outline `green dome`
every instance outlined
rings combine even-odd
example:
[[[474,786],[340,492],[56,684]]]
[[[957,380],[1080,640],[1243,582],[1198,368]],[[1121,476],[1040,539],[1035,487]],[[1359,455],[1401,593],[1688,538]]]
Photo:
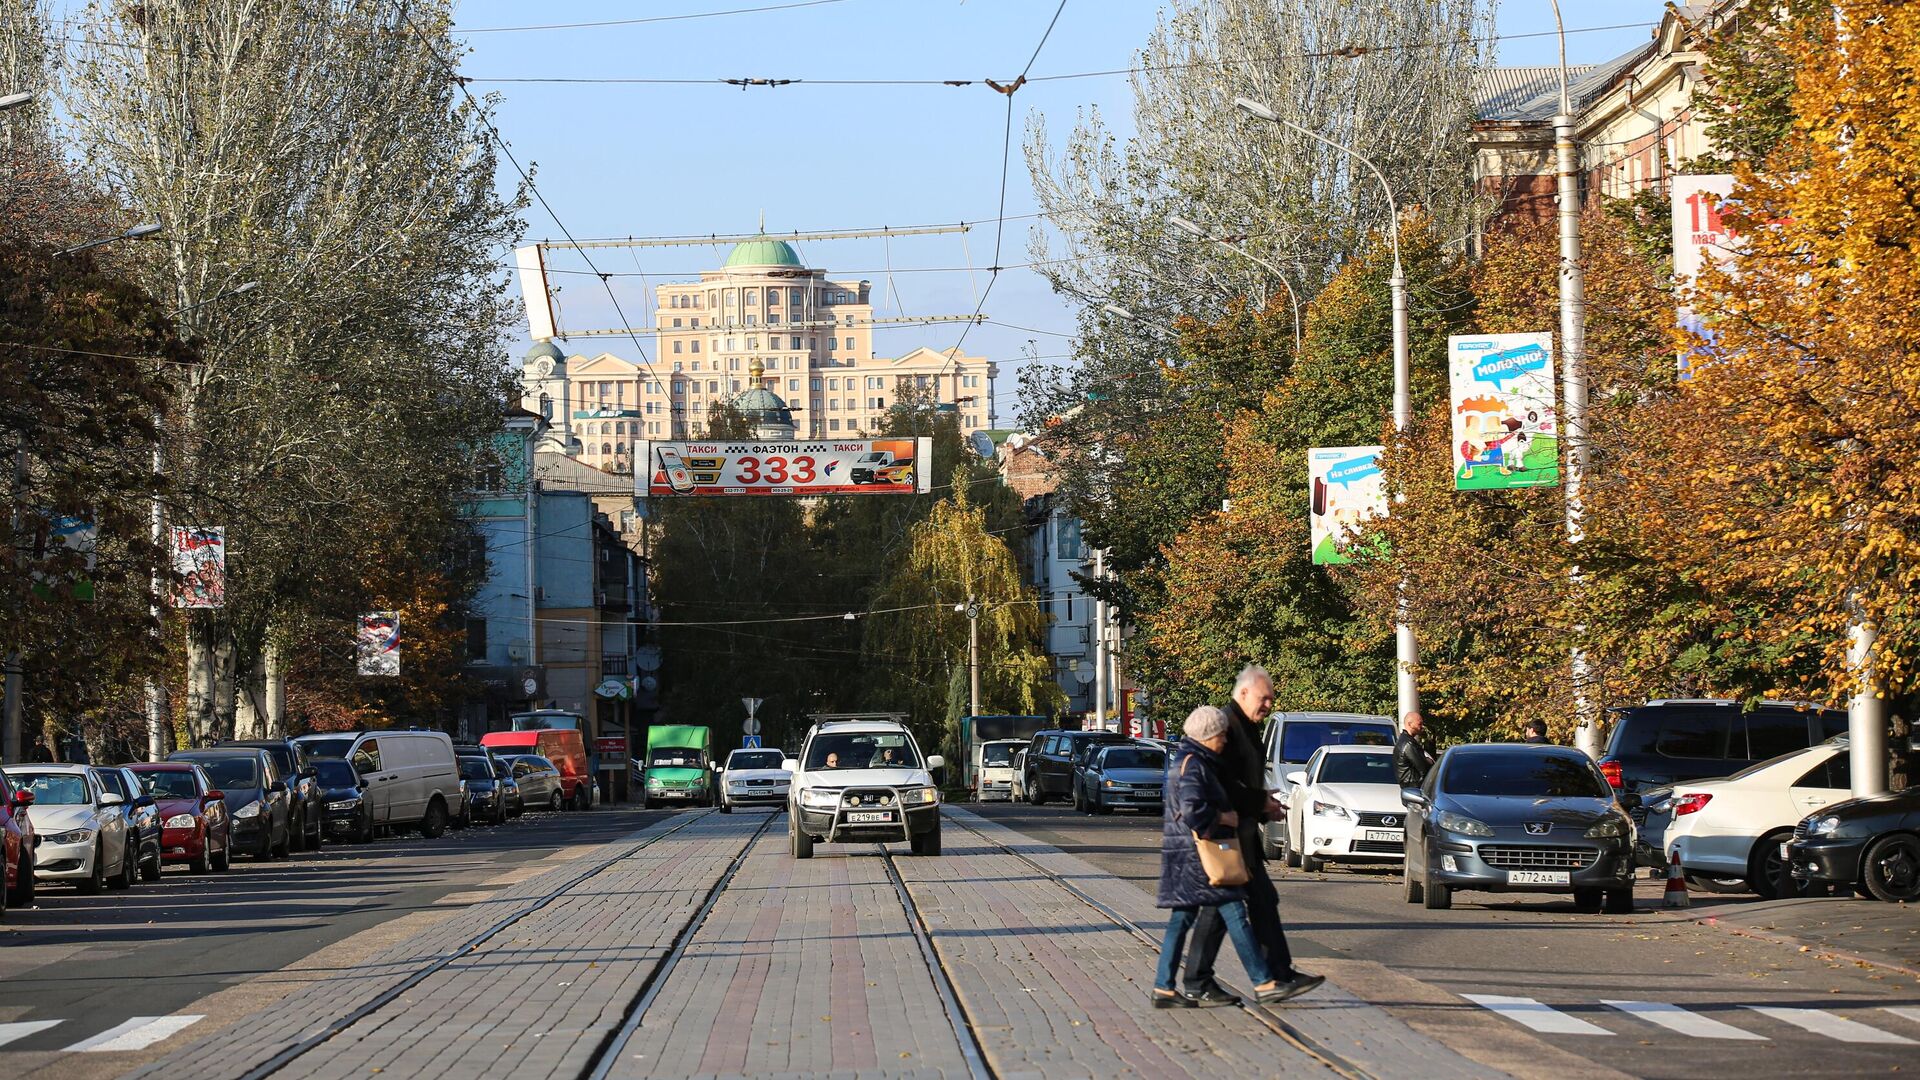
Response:
[[[525,355],[524,362],[530,363],[540,359],[551,359],[558,363],[565,362],[566,354],[549,340],[544,340],[534,344]]]
[[[784,241],[762,238],[737,244],[724,263],[725,268],[773,266],[800,268],[804,265],[792,247]]]

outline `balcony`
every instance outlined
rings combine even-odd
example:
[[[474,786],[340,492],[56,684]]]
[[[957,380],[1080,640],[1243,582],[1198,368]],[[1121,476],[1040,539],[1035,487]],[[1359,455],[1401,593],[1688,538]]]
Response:
[[[601,673],[603,677],[623,677],[629,675],[630,657],[626,654],[603,654],[601,662]]]

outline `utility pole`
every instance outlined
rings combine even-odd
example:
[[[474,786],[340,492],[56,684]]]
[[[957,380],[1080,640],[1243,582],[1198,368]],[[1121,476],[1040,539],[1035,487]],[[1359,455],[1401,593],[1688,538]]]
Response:
[[[979,650],[979,620],[982,610],[980,603],[976,597],[969,597],[964,611],[969,621],[969,716],[980,716],[981,682],[981,674]]]
[[[1107,619],[1105,601],[1096,597],[1092,612],[1092,635],[1095,648],[1095,680],[1093,720],[1095,730],[1105,730],[1107,725],[1108,666],[1105,627]],[[1104,549],[1095,548],[1094,554],[1094,579],[1096,583],[1104,582]]]

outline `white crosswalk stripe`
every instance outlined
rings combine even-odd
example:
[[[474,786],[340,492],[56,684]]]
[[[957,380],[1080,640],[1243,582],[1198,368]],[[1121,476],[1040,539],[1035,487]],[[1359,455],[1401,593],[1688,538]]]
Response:
[[[1604,1004],[1677,1033],[1695,1037],[1755,1041],[1767,1041],[1766,1037],[1693,1012],[1671,1003],[1615,1000],[1604,1000]]]
[[[10,1043],[55,1026],[63,1021],[57,1020],[45,1020],[4,1023],[0,1023],[0,1047]]]
[[[1745,1008],[1812,1032],[1841,1042],[1885,1044],[1914,1044],[1914,1040],[1821,1010],[1814,1009],[1758,1006],[1749,1005]]]
[[[1886,1011],[1903,1019],[1916,1023],[1920,1023],[1920,1008],[1904,1007],[1884,1007]]]
[[[204,1018],[200,1015],[172,1015],[168,1016],[138,1016],[108,1030],[64,1048],[63,1052],[110,1052],[139,1050],[168,1037]]]
[[[1517,1023],[1541,1033],[1610,1036],[1612,1032],[1576,1017],[1570,1016],[1529,997],[1466,994],[1465,998]]]

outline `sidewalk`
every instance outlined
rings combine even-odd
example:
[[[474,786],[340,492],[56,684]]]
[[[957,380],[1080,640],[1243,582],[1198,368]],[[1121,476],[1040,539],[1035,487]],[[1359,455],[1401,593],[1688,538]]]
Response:
[[[1828,955],[1838,960],[1875,966],[1920,979],[1920,907],[1855,897],[1785,899],[1766,902],[1724,902],[1700,904],[1696,893],[1696,904],[1687,914],[1701,923],[1739,934]]]

